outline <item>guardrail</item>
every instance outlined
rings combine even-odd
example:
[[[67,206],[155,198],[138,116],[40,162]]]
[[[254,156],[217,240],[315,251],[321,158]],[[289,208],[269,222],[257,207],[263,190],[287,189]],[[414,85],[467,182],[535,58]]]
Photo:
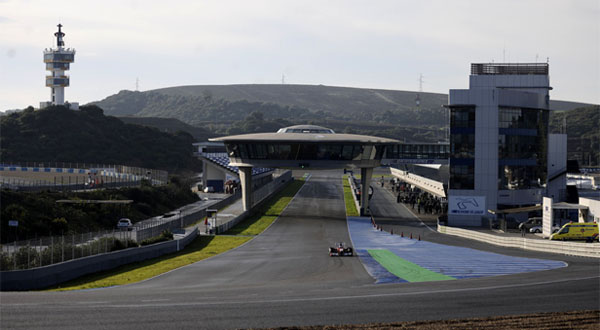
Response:
[[[198,235],[198,229],[196,228],[181,239],[179,239],[141,247],[132,248],[68,261],[38,268],[23,270],[6,271],[0,272],[0,291],[17,291],[41,289],[57,285],[64,282],[89,274],[115,268],[122,265],[158,257],[169,253],[173,253],[182,249],[194,240]]]
[[[453,227],[438,225],[438,232],[442,233],[480,241],[491,244],[500,246],[518,248],[536,251],[588,257],[600,258],[600,243],[591,243],[569,242],[543,240],[518,237],[505,237],[483,233],[477,231]]]

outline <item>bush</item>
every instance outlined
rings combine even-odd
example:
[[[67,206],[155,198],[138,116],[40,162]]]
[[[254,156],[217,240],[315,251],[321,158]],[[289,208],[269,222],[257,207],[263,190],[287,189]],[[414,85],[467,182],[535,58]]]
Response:
[[[141,242],[142,247],[143,245],[149,245],[165,241],[168,241],[173,239],[173,233],[169,230],[165,230],[159,236],[147,239]]]

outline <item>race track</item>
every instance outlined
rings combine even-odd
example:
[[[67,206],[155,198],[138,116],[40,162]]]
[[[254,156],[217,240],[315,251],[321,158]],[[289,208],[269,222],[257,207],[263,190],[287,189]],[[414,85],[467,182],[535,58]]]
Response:
[[[418,228],[423,230],[423,238],[433,242],[480,249],[509,256],[566,262],[569,266],[548,270],[506,275],[427,282],[377,284],[357,257],[330,258],[326,248],[338,241],[350,242],[342,193],[340,171],[315,172],[277,221],[260,236],[237,249],[140,283],[121,287],[67,292],[1,292],[1,328],[88,329],[120,328],[135,329],[157,329],[190,327],[211,329],[359,323],[441,319],[600,308],[599,263],[597,259],[564,256],[493,247],[430,232],[408,213],[402,213],[402,205],[387,205],[384,194],[375,194],[373,209],[400,228]]]

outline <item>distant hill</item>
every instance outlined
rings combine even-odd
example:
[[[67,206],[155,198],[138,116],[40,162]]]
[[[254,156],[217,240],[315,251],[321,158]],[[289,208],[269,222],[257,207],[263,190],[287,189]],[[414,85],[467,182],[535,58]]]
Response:
[[[52,162],[80,162],[104,164],[117,164],[167,170],[168,172],[195,171],[200,170],[200,161],[194,157],[192,143],[196,141],[191,135],[180,131],[174,134],[162,132],[154,128],[124,123],[115,117],[104,116],[102,109],[96,106],[82,106],[80,111],[73,111],[61,106],[54,106],[37,111],[30,109],[0,117],[0,158],[4,161],[22,162],[27,161]]]
[[[596,166],[600,165],[600,106],[595,105],[575,109],[567,111],[556,111],[551,113],[550,120],[550,132],[555,133],[559,133],[564,132],[563,123],[566,124],[566,132],[568,136],[567,149],[568,147],[568,159],[574,160],[578,160],[580,165],[589,165]]]
[[[375,135],[416,142],[436,142],[446,138],[447,111],[441,106],[448,103],[448,96],[444,94],[403,91],[307,85],[206,85],[202,86],[181,86],[142,92],[123,91],[94,103],[102,107],[109,114],[119,116],[176,118],[187,124],[205,129],[216,135],[249,133],[289,124],[317,124],[327,126],[339,132]],[[551,108],[557,110],[569,110],[591,105],[582,103],[563,101],[551,101]],[[417,96],[420,102],[418,107],[416,103]]]
[[[173,134],[182,131],[188,133],[197,141],[204,141],[216,135],[205,129],[200,127],[189,125],[177,119],[173,118],[140,117],[127,116],[129,117],[116,117],[125,123],[158,128],[160,131]]]

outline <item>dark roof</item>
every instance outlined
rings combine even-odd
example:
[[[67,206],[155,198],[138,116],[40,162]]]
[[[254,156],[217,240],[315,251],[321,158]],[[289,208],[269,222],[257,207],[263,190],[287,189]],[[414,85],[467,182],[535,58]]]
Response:
[[[225,155],[221,156],[212,154],[204,154],[203,157],[208,160],[212,163],[218,166],[226,169],[232,172],[239,174],[239,169],[235,166],[230,166],[230,162],[229,158]],[[275,170],[271,168],[267,168],[253,167],[252,170],[252,175],[258,175]]]

